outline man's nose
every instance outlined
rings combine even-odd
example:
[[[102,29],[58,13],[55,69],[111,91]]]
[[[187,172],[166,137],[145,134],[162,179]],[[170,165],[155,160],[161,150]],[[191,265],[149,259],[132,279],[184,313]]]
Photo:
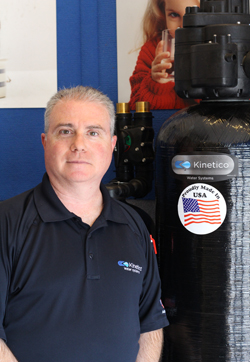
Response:
[[[83,135],[76,135],[74,138],[74,139],[71,146],[71,151],[76,152],[82,152],[86,151],[86,143]]]

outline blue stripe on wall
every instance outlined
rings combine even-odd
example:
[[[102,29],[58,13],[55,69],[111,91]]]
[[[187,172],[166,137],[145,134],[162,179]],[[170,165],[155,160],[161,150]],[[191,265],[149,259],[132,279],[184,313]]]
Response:
[[[80,0],[57,0],[57,60],[58,82],[58,87],[60,88],[74,86],[81,84],[81,32],[79,31],[81,22],[80,5]]]
[[[90,85],[103,91],[115,102],[117,101],[117,67],[116,26],[116,0],[92,0],[91,3],[87,0],[82,0],[81,5],[81,31],[82,77],[82,84]]]

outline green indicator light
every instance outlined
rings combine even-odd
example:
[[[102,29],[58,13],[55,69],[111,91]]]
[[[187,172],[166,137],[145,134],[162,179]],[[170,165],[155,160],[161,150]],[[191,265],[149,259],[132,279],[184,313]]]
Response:
[[[125,139],[125,143],[126,145],[131,146],[132,141],[130,136],[128,134]]]

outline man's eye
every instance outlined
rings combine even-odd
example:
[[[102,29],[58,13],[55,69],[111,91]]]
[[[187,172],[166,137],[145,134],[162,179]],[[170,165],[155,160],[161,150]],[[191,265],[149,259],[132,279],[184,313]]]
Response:
[[[89,132],[90,136],[98,136],[98,132],[94,131],[91,131]]]
[[[59,131],[59,134],[65,135],[70,134],[70,130],[64,129],[63,129]]]

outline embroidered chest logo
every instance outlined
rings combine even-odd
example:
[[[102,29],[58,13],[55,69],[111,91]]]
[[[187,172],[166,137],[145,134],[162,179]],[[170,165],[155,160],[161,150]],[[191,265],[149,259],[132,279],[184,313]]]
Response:
[[[125,271],[127,271],[135,273],[140,274],[142,270],[142,269],[143,268],[138,265],[136,265],[133,263],[128,262],[124,261],[118,261],[118,265],[121,267],[123,267]]]

